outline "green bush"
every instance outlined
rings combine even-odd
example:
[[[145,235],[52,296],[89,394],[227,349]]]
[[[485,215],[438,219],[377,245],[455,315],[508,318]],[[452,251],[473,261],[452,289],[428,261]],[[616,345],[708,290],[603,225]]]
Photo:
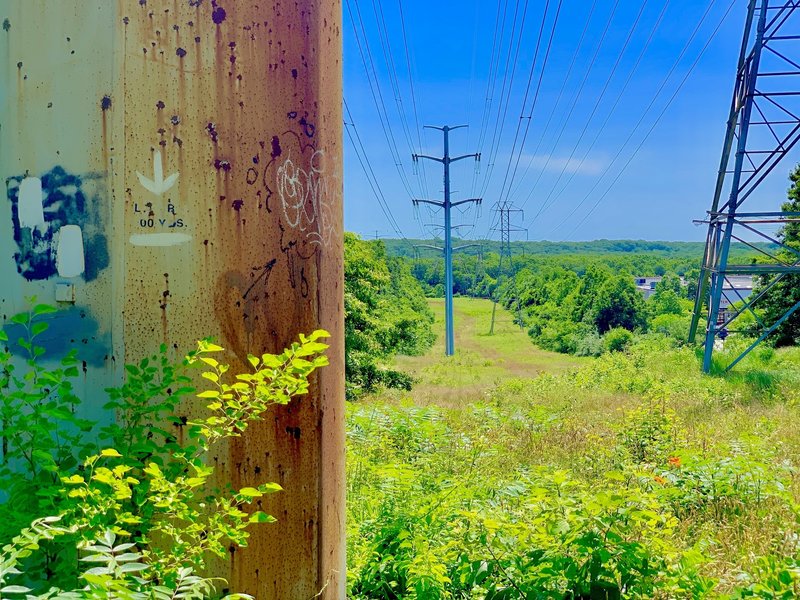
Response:
[[[660,314],[652,319],[649,329],[649,331],[662,334],[681,343],[685,343],[687,341],[691,317],[687,315],[667,314]]]
[[[201,342],[182,365],[171,365],[165,351],[126,368],[127,379],[121,388],[109,390],[107,409],[117,412],[118,421],[99,430],[94,422],[75,419],[70,409],[81,401],[74,395],[72,383],[79,375],[69,354],[56,369],[45,368],[39,361],[44,352],[35,341],[49,325],[39,318],[53,309],[37,304],[30,312],[11,319],[26,331],[18,343],[30,353],[23,369],[18,367],[7,348],[0,351],[4,446],[8,460],[0,471],[0,489],[5,497],[0,532],[0,593],[2,597],[49,598],[207,598],[222,582],[201,577],[210,556],[227,557],[230,544],[246,546],[249,525],[274,521],[272,516],[250,508],[251,503],[282,488],[273,482],[235,490],[214,490],[209,484],[215,468],[205,465],[204,456],[222,439],[240,436],[274,404],[287,404],[293,396],[307,393],[310,373],[328,362],[320,353],[328,347],[317,340],[328,335],[322,330],[306,336],[279,355],[248,356],[253,372],[239,374],[227,383],[229,367],[213,357],[224,349],[210,342]],[[171,416],[176,403],[195,394],[184,369],[202,364],[208,388],[196,395],[205,402],[208,416],[189,422]],[[170,422],[185,428],[184,445],[166,429]],[[0,330],[0,342],[9,342],[6,333]]]
[[[633,334],[625,328],[612,328],[603,337],[603,343],[605,348],[610,352],[621,352],[627,350],[630,346],[633,340]]]
[[[601,355],[606,349],[603,342],[603,338],[596,333],[593,332],[586,335],[577,341],[574,352],[575,356],[591,356],[596,357]]]
[[[387,257],[382,241],[366,242],[347,232],[344,239],[345,265],[345,351],[346,395],[351,400],[384,387],[410,389],[412,381],[411,377],[390,367],[389,360],[397,354],[417,355],[429,349],[435,338],[432,328],[433,316],[427,305],[422,288],[411,272],[407,264],[400,259]]]

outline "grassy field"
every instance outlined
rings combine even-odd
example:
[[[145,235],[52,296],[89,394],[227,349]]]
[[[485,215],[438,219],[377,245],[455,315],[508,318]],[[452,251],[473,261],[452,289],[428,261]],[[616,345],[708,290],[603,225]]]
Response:
[[[349,577],[351,598],[800,598],[800,434],[797,427],[800,396],[800,350],[759,350],[730,377],[702,376],[694,350],[672,347],[664,338],[643,338],[626,353],[608,354],[596,359],[577,359],[538,350],[500,308],[494,336],[488,335],[492,306],[488,301],[456,299],[456,357],[445,358],[441,341],[424,357],[404,357],[396,362],[418,379],[412,392],[386,392],[351,405],[348,420],[348,489]],[[442,302],[432,302],[439,322],[442,318]]]
[[[410,397],[416,405],[458,406],[481,400],[487,391],[512,378],[531,378],[543,372],[557,373],[579,366],[584,359],[541,350],[532,345],[526,333],[513,322],[513,316],[498,304],[496,311],[494,334],[489,336],[492,317],[492,303],[486,300],[466,298],[454,298],[455,356],[446,358],[443,335],[439,335],[436,342],[429,352],[419,357],[398,357],[395,364],[398,368],[412,374],[417,382]],[[444,300],[432,298],[429,302],[435,316],[435,332],[444,332]],[[375,401],[396,400],[409,394],[390,391],[370,400]]]

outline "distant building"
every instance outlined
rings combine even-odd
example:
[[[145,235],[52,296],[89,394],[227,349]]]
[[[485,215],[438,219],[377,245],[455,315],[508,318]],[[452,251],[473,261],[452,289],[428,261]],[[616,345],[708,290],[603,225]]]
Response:
[[[651,277],[638,277],[634,278],[637,289],[642,293],[645,299],[649,299],[655,292],[658,283],[662,281],[663,277],[659,276],[655,276]]]
[[[732,275],[727,277],[726,282],[723,288],[723,294],[720,302],[719,323],[724,323],[733,312],[730,307],[733,304],[740,303],[753,294],[754,280],[752,276],[742,275]],[[662,281],[663,277],[659,276],[654,276],[650,277],[635,277],[634,279],[637,289],[641,292],[645,299],[649,299],[655,292],[658,284]],[[686,286],[687,282],[681,277],[681,285]]]
[[[741,303],[753,294],[754,281],[752,276],[740,275],[732,275],[727,277],[720,302],[720,311],[718,317],[718,323],[723,323],[734,313],[731,309],[731,304]]]

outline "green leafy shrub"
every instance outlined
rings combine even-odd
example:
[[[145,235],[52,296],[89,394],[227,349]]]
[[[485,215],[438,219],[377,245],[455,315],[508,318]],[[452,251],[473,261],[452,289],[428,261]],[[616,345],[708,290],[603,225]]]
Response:
[[[601,355],[606,349],[604,345],[603,340],[597,333],[592,332],[577,341],[574,352],[575,356],[589,356],[596,357]]]
[[[730,447],[717,448],[703,453],[687,450],[674,453],[662,464],[669,467],[660,470],[660,477],[664,484],[663,493],[672,506],[674,513],[681,516],[704,514],[708,519],[720,521],[759,507],[766,507],[771,503],[777,506],[791,501],[792,470],[788,465],[777,460],[773,453],[759,443],[745,440],[737,442]]]
[[[366,242],[347,232],[344,239],[345,263],[345,349],[346,395],[351,400],[384,387],[409,390],[412,383],[411,377],[390,367],[389,360],[396,354],[418,355],[429,348],[435,339],[432,328],[433,316],[427,305],[422,288],[412,275],[407,264],[401,260],[388,258],[381,242]]]
[[[350,596],[355,599],[380,598],[576,598],[607,597],[650,598],[665,589],[668,597],[701,597],[714,583],[698,574],[699,557],[677,549],[673,535],[677,522],[658,489],[626,484],[627,478],[618,472],[588,484],[569,471],[551,467],[508,469],[508,447],[519,443],[519,437],[535,428],[541,436],[556,429],[558,419],[544,411],[499,405],[503,394],[538,396],[542,391],[532,383],[519,380],[507,383],[490,405],[473,406],[455,422],[442,409],[406,407],[356,407],[349,414],[348,464]]]
[[[67,408],[78,404],[70,381],[78,376],[71,354],[54,370],[39,363],[43,352],[35,338],[47,329],[47,323],[38,319],[51,310],[40,305],[12,321],[23,326],[27,336],[17,342],[30,352],[22,374],[7,349],[0,351],[0,363],[4,368],[3,392],[4,448],[10,459],[0,472],[0,488],[6,495],[0,527],[0,593],[5,597],[50,598],[207,598],[218,582],[194,574],[203,571],[210,556],[226,557],[230,544],[246,546],[249,525],[274,521],[272,516],[248,508],[254,500],[282,489],[272,482],[236,490],[218,490],[209,483],[215,469],[204,464],[203,456],[220,440],[241,435],[251,422],[261,419],[270,406],[288,403],[293,396],[307,393],[310,373],[327,363],[323,330],[303,337],[279,355],[248,356],[253,372],[236,375],[229,384],[229,367],[213,357],[224,349],[204,340],[182,365],[171,365],[162,353],[127,368],[127,381],[119,388],[110,390],[107,408],[116,411],[119,421],[98,430],[92,422],[76,420]],[[172,422],[185,429],[182,444],[164,425],[180,399],[195,394],[185,369],[202,364],[208,388],[196,395],[205,401],[209,415],[194,422],[172,417]],[[107,448],[86,442],[92,429]]]
[[[623,328],[611,328],[603,337],[603,344],[606,349],[611,352],[621,352],[627,350],[633,341],[633,334],[629,331]]]
[[[637,463],[666,464],[667,457],[674,453],[677,446],[680,428],[674,411],[652,402],[647,402],[636,408],[627,415],[618,434],[618,439],[633,461]]]
[[[609,490],[588,487],[572,478],[568,472],[540,469],[486,496],[459,498],[447,493],[431,504],[398,506],[380,514],[368,558],[356,574],[352,589],[353,598],[557,598],[653,597],[660,589],[710,588],[711,583],[681,569],[682,560],[670,537],[677,521],[664,510],[657,497],[637,488]]]
[[[671,314],[659,314],[652,319],[649,330],[666,336],[681,343],[685,343],[687,339],[691,317],[687,315]]]
[[[742,577],[744,585],[735,590],[731,596],[731,600],[738,600],[749,598],[789,600],[800,597],[800,561],[797,556],[789,557],[771,555],[758,558],[756,566],[752,573],[745,573]]]

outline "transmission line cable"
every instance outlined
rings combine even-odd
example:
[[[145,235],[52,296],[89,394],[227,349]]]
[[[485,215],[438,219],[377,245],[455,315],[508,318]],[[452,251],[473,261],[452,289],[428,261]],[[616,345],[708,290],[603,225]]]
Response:
[[[578,57],[594,13],[597,6],[598,0],[593,0],[591,7],[578,42],[575,47],[565,76],[563,80],[555,102],[553,104],[546,122],[533,153],[520,178],[520,182],[517,188],[512,194],[518,192],[522,182],[530,169],[549,128],[556,111],[557,107],[561,106],[561,100],[573,70]]]
[[[479,196],[484,195],[491,179],[497,154],[499,152],[500,144],[507,119],[508,110],[521,48],[529,0],[525,0],[513,64],[510,59],[514,46],[514,39],[516,31],[517,16],[520,2],[517,0],[508,51],[506,58],[500,100],[493,130],[492,141],[489,150],[486,172]],[[507,71],[511,65],[511,75],[509,80]],[[505,85],[508,78],[508,86]]]
[[[481,0],[475,0],[475,12],[472,47],[472,54],[470,74],[470,80],[468,88],[467,114],[464,122],[468,123],[472,122],[472,117],[474,101],[474,91],[476,75],[476,68],[478,52],[478,36],[480,19],[479,19]],[[467,147],[469,147],[473,131],[470,127],[467,131]]]
[[[344,100],[344,106],[349,122],[345,121],[345,129],[356,154],[358,161],[377,200],[380,208],[394,232],[404,239],[407,239],[392,213],[391,208],[380,186],[379,180],[376,176],[366,151],[346,100]]]
[[[382,3],[372,0],[373,13],[374,13],[378,31],[378,35],[391,86],[404,135],[410,151],[414,153],[414,148],[411,133],[403,104],[399,80],[389,38],[388,29],[386,25]]]
[[[402,165],[399,151],[393,134],[389,117],[381,91],[377,73],[364,26],[357,0],[352,0],[355,7],[362,34],[360,35],[356,19],[354,15],[350,0],[346,0],[346,5],[353,29],[357,45],[367,77],[372,98],[376,108],[384,135],[388,145],[391,156],[403,185],[410,197],[415,196]],[[363,48],[361,39],[363,34]]]
[[[496,78],[499,71],[499,58],[502,52],[502,40],[504,36],[508,3],[508,0],[504,0],[502,11],[502,26],[501,23],[501,3],[498,1],[498,6],[493,37],[493,43],[489,61],[489,72],[487,78],[487,87],[483,113],[479,132],[478,145],[479,150],[483,147],[491,113],[491,105],[493,101],[494,91],[496,84]]]
[[[737,0],[732,0],[719,22],[702,48],[700,52],[681,81],[678,85],[658,116],[627,161],[608,187],[566,237],[571,237],[580,228],[608,194],[624,173],[644,145],[684,86],[729,15]],[[567,217],[559,223],[553,231],[559,229],[588,199],[604,177],[605,172],[593,187]],[[653,103],[651,103],[634,129],[628,137],[610,165],[609,169],[620,155],[632,137]],[[715,0],[711,0],[713,6]]]
[[[597,113],[621,62],[626,52],[632,38],[637,28],[649,0],[644,0],[641,4],[640,8],[618,55],[600,92],[576,142],[573,147],[548,195],[541,205],[546,205],[552,197],[573,158],[585,136],[592,121]]]
[[[408,149],[411,154],[416,152],[412,135],[403,100],[402,90],[392,50],[391,43],[382,2],[372,0],[373,11],[375,16],[381,47],[386,65],[398,113]],[[418,170],[414,170],[421,190],[427,192],[427,184]],[[415,116],[416,114],[416,104],[413,91],[413,81],[409,64],[409,79]],[[404,44],[406,48],[406,56],[408,59],[408,50],[404,34]],[[402,16],[402,2],[398,0],[400,9]],[[419,124],[417,118],[417,135],[419,132]]]
[[[589,77],[597,61],[597,58],[607,36],[617,10],[619,6],[620,0],[615,1],[598,43],[588,64],[588,66],[577,91],[570,106],[569,110],[560,130],[543,166],[527,197],[523,201],[520,206],[523,207],[533,194],[542,176],[547,169],[562,137],[568,127],[570,120],[581,97]]]
[[[505,29],[508,0],[505,0],[501,7],[501,3],[498,1],[493,34],[492,48],[489,58],[489,70],[487,76],[486,92],[478,135],[477,152],[482,154],[486,135],[491,116],[491,111],[496,83],[502,49],[502,41]],[[475,195],[478,182],[479,170],[479,162],[476,162],[472,180],[471,195]],[[502,14],[502,27],[501,24],[501,12]]]
[[[652,42],[666,13],[671,0],[666,0],[658,17],[650,33],[624,83],[603,122],[595,134],[579,163],[557,195],[552,198],[549,203],[546,201],[541,205],[539,210],[534,218],[531,222],[531,226],[537,217],[558,201],[574,179],[576,175],[584,165],[586,160],[605,129],[616,110],[641,62]]]
[[[414,81],[412,73],[412,59],[407,38],[405,20],[402,0],[398,0],[398,4],[404,51],[406,61],[409,85],[413,111],[418,148],[421,153],[422,149],[422,140],[421,136],[422,128],[420,124]],[[427,198],[428,194],[427,178],[424,164],[420,165],[422,181],[422,190]]]
[[[528,116],[524,115],[539,53],[541,40],[546,23],[550,0],[547,0],[539,34],[523,101],[519,121],[518,121],[508,165],[498,199],[502,204],[504,192],[512,187],[530,127],[534,110],[537,103],[541,86],[549,57],[563,1],[559,1],[553,21],[545,54]],[[510,174],[522,122],[526,119],[526,124],[513,172]],[[506,195],[506,203],[508,200],[508,195]]]

